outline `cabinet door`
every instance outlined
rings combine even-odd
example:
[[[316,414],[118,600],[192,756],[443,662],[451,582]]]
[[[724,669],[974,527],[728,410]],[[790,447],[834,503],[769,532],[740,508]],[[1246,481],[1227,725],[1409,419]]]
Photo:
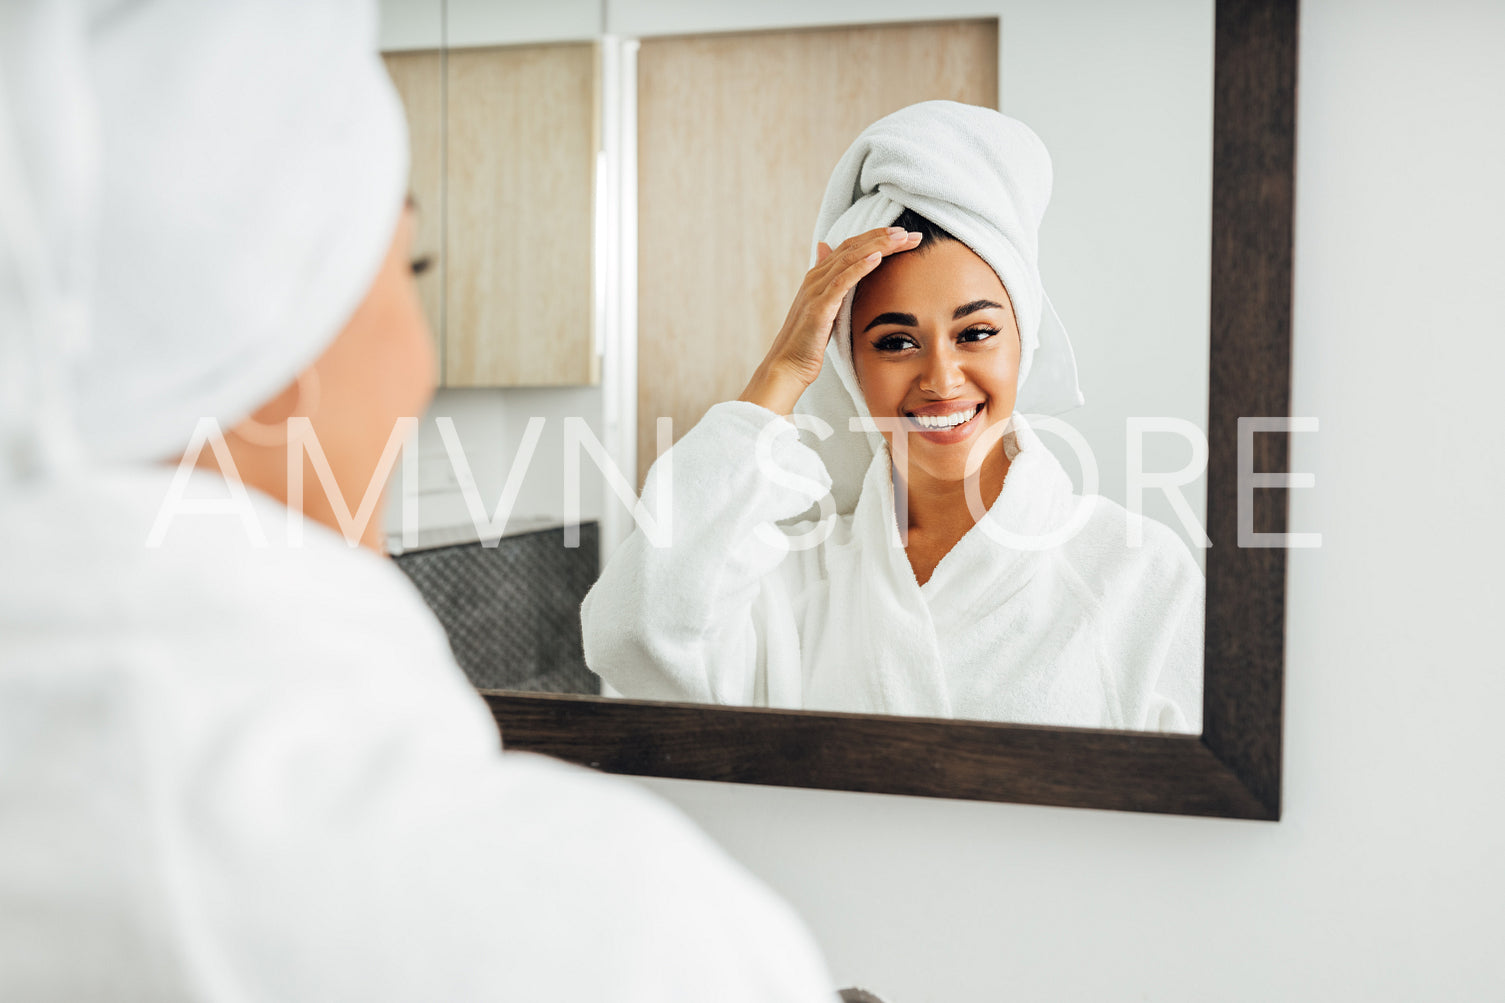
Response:
[[[827,179],[842,153],[865,127],[884,115],[920,100],[941,99],[998,107],[998,21],[967,21],[644,39],[638,57],[639,242],[638,449],[640,480],[657,454],[655,418],[672,416],[676,437],[689,430],[712,404],[737,398],[772,341],[808,266],[814,222]]]
[[[449,50],[446,57],[445,330],[444,384],[453,387],[508,387],[582,385],[598,381],[593,299],[593,212],[597,135],[597,54],[594,42]]]
[[[428,258],[429,266],[417,281],[424,313],[434,337],[442,371],[444,315],[443,197],[442,193],[443,173],[442,55],[439,51],[389,52],[383,58],[406,112],[410,142],[410,192],[417,206],[417,228],[413,247],[414,258]]]

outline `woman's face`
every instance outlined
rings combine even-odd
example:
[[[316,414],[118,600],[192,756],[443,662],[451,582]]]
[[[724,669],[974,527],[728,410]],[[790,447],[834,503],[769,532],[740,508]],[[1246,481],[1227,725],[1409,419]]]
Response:
[[[1014,410],[1020,350],[1018,329],[1007,292],[993,269],[961,242],[942,239],[918,250],[890,256],[858,286],[852,312],[852,352],[856,375],[870,411],[875,418],[898,418],[907,441],[909,481],[922,477],[944,482],[958,482],[967,476],[970,449],[990,426],[1006,421]],[[971,462],[978,466],[990,450],[980,450]],[[883,431],[892,449],[895,432]]]
[[[321,379],[321,403],[312,420],[344,497],[342,503],[352,511],[374,483],[380,488],[381,461],[401,417],[421,417],[433,394],[436,381],[436,361],[432,338],[426,323],[413,274],[412,247],[416,213],[410,207],[403,212],[384,261],[364,299],[341,332],[315,365]],[[367,527],[364,543],[381,550],[380,506]],[[309,512],[318,519],[319,509],[311,505]]]
[[[421,416],[433,393],[436,377],[435,353],[414,280],[411,258],[415,214],[410,207],[402,214],[378,274],[346,324],[310,369],[320,387],[309,418],[340,498],[333,495],[305,450],[302,513],[340,532],[346,531],[336,512],[355,512],[371,489],[380,489],[388,470],[382,463],[392,439],[399,433],[398,419]],[[233,435],[228,441],[240,478],[288,504],[287,446],[268,448]],[[296,408],[311,406],[295,383],[262,406],[251,418],[265,425],[281,425]],[[382,551],[383,505],[379,502],[359,531],[362,544]],[[213,467],[213,453],[204,449],[199,455],[199,463]]]

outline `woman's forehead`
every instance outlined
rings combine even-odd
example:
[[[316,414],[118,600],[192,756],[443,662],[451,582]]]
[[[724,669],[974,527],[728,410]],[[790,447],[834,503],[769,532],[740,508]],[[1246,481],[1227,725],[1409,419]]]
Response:
[[[919,315],[941,313],[949,317],[954,308],[987,298],[1008,305],[1008,295],[1003,283],[989,265],[966,245],[954,240],[942,240],[920,249],[891,256],[859,284],[853,306],[853,328],[861,330],[860,318],[896,311]]]

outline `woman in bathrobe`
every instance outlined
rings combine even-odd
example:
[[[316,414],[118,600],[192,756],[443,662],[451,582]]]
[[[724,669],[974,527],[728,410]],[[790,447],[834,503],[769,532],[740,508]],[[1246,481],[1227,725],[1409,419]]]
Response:
[[[1050,191],[1050,160],[1038,138],[1022,124],[989,109],[931,101],[890,115],[865,131],[836,167],[817,222],[815,260],[771,348],[739,400],[717,405],[650,470],[642,501],[652,512],[671,491],[673,539],[660,548],[638,531],[613,556],[582,608],[587,663],[615,690],[630,697],[1109,728],[1199,732],[1204,578],[1173,532],[1102,498],[1080,498],[1023,413],[1057,413],[1080,403],[1074,357],[1039,283],[1036,234]]]
[[[778,1001],[820,1003],[834,998],[813,945],[792,912],[669,808],[628,783],[499,748],[496,725],[454,661],[440,627],[408,580],[379,554],[380,507],[346,520],[375,483],[398,418],[420,414],[432,390],[433,356],[410,271],[412,212],[404,210],[407,142],[399,104],[377,56],[374,4],[339,0],[97,3],[14,0],[0,13],[0,1000]],[[306,476],[302,503],[288,481],[289,461]],[[326,463],[297,454],[316,443]]]

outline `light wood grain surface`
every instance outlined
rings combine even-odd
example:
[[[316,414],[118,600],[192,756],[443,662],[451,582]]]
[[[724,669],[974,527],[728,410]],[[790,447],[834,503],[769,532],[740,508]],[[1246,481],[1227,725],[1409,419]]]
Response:
[[[443,132],[442,55],[436,51],[386,53],[383,58],[406,112],[410,143],[410,192],[418,207],[417,226],[413,248],[414,258],[430,258],[429,267],[417,280],[425,317],[434,336],[442,373],[444,316],[443,200],[442,196],[444,139]]]
[[[812,229],[827,178],[841,155],[864,127],[886,114],[918,101],[943,98],[996,108],[998,92],[998,22],[991,19],[643,40],[639,56],[639,374],[638,429],[639,483],[657,454],[655,420],[662,415],[673,417],[676,438],[687,432],[711,405],[738,396],[777,333],[809,262]]]
[[[593,196],[597,127],[597,55],[594,43],[451,50],[447,58],[446,252],[445,385],[458,387],[579,385],[597,382],[597,368],[593,344]]]

